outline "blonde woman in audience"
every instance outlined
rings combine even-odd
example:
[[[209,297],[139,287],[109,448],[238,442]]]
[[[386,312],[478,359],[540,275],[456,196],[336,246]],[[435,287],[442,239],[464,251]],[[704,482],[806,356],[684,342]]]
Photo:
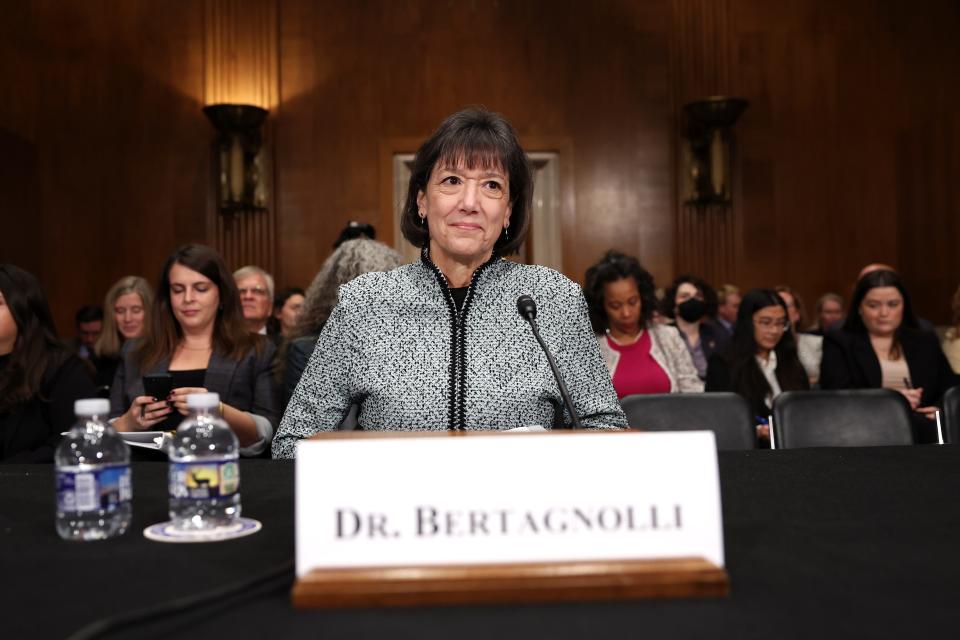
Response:
[[[121,349],[126,341],[142,337],[149,329],[149,311],[153,303],[153,293],[149,284],[144,278],[137,276],[125,276],[113,284],[107,292],[104,302],[104,313],[103,330],[94,346],[97,387],[111,386],[121,357]]]
[[[952,299],[952,325],[946,332],[942,344],[943,350],[954,372],[960,374],[960,288],[959,286]]]
[[[828,331],[838,326],[842,323],[844,315],[844,301],[843,297],[836,293],[828,292],[821,296],[817,301],[815,306],[816,318],[815,322],[808,328],[808,333],[822,336]]]

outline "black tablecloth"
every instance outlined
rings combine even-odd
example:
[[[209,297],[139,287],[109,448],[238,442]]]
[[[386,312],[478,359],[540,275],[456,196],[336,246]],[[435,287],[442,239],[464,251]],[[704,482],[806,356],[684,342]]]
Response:
[[[733,594],[721,599],[328,611],[296,611],[288,605],[292,571],[244,597],[225,598],[219,605],[128,628],[108,637],[273,638],[622,638],[627,637],[704,638],[916,637],[935,630],[955,638],[960,617],[960,555],[957,550],[960,527],[960,446],[721,452],[720,463],[727,565]],[[0,638],[62,638],[96,619],[186,595],[197,594],[266,573],[293,560],[293,463],[255,460],[242,462],[243,512],[264,522],[264,530],[246,539],[203,545],[158,544],[145,539],[140,532],[148,525],[166,519],[166,465],[156,462],[134,463],[134,519],[131,531],[116,541],[71,544],[58,539],[53,524],[54,492],[51,466],[0,466],[0,576],[3,617]]]

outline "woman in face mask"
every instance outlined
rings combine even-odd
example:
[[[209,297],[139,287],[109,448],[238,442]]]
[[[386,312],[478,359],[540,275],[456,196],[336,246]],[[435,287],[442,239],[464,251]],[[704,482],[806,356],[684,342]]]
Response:
[[[675,280],[665,293],[663,313],[674,321],[689,351],[700,380],[706,379],[707,361],[713,353],[724,347],[729,338],[726,332],[711,319],[717,308],[717,297],[713,288],[700,278],[688,275],[682,275]]]

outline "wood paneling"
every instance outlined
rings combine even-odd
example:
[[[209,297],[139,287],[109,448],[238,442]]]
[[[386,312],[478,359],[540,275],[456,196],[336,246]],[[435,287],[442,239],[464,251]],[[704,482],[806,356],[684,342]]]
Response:
[[[953,0],[762,1],[758,0],[453,1],[211,0],[177,3],[154,0],[34,0],[9,4],[0,25],[0,81],[8,90],[0,104],[0,206],[4,220],[0,259],[19,263],[41,276],[65,334],[76,306],[99,300],[112,280],[131,272],[154,279],[165,255],[182,241],[211,241],[234,260],[275,262],[279,284],[309,283],[347,219],[380,220],[382,197],[381,149],[386,140],[423,139],[448,113],[477,102],[508,115],[524,140],[564,140],[564,272],[576,279],[609,247],[637,254],[661,284],[682,268],[747,287],[787,282],[811,301],[826,289],[847,293],[861,264],[877,260],[898,264],[927,318],[944,321],[947,300],[960,277],[960,213],[955,193],[960,171],[960,124],[957,110],[960,10]],[[274,165],[270,214],[243,218],[231,232],[213,210],[210,146],[214,130],[199,111],[206,100],[269,101],[266,135]],[[683,102],[717,93],[742,96],[752,103],[736,127],[734,206],[729,212],[693,212],[679,205],[676,180],[680,108]]]
[[[0,81],[7,90],[0,106],[0,192],[16,193],[14,210],[4,209],[0,261],[12,260],[35,273],[45,286],[60,332],[71,336],[73,311],[81,304],[101,301],[110,283],[127,274],[143,275],[154,282],[164,258],[178,243],[204,239],[208,188],[210,127],[200,111],[203,88],[203,4],[179,2],[175,11],[168,2],[113,0],[9,3],[0,22]]]
[[[267,109],[276,119],[279,100],[277,22],[278,8],[276,0],[204,0],[204,104],[248,104]],[[277,261],[275,190],[277,182],[273,170],[274,140],[270,124],[264,124],[264,178],[268,184],[266,210],[240,211],[221,215],[210,196],[207,211],[207,237],[231,268],[254,264],[274,273]]]
[[[308,0],[283,1],[280,19],[281,112],[276,122],[281,251],[279,273],[285,282],[308,282],[348,219],[380,220],[381,186],[391,182],[379,173],[382,141],[412,138],[422,141],[444,117],[468,104],[481,104],[508,116],[524,139],[564,138],[569,141],[573,186],[568,218],[564,219],[565,272],[576,280],[610,246],[640,255],[661,279],[673,272],[673,245],[669,44],[670,4],[665,1],[580,3],[535,0],[519,3],[496,2],[374,1],[320,5]],[[378,229],[388,239],[389,227]]]

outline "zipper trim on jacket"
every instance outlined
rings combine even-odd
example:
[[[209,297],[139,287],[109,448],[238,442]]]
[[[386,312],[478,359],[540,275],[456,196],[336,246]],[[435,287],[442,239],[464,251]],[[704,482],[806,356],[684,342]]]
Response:
[[[499,260],[499,256],[495,253],[484,263],[474,271],[467,291],[462,310],[458,310],[447,279],[430,258],[428,249],[424,247],[421,254],[421,260],[434,274],[441,289],[442,295],[447,304],[451,326],[450,348],[451,347],[449,370],[448,425],[449,430],[466,430],[465,392],[466,388],[466,320],[468,311],[472,302],[479,277],[488,266]]]

